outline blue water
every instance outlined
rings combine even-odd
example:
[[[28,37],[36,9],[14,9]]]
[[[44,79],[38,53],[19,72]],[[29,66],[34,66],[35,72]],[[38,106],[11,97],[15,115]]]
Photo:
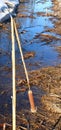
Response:
[[[33,18],[28,18],[30,17],[22,18],[18,18],[19,23],[20,21],[20,25],[19,32],[20,32],[24,30],[25,30],[25,33],[23,34],[21,34],[22,45],[24,50],[26,51],[24,52],[33,51],[35,52],[35,57],[33,58],[29,58],[31,59],[26,60],[26,62],[28,65],[31,64],[33,65],[28,68],[31,69],[37,69],[35,68],[40,67],[47,66],[56,65],[60,63],[61,63],[61,58],[59,58],[59,54],[54,47],[54,45],[57,46],[61,45],[60,44],[60,40],[53,40],[47,44],[47,42],[40,39],[39,38],[35,39],[33,38],[38,34],[45,33],[50,35],[52,36],[61,37],[60,35],[59,35],[55,32],[50,32],[46,30],[50,29],[54,29],[55,25],[53,22],[54,19],[55,21],[55,18],[51,16],[47,16],[46,13],[53,12],[52,8],[50,7],[53,7],[53,4],[51,0],[45,0],[47,1],[43,0],[45,1],[41,0],[43,1],[39,0],[35,0],[37,1],[30,1],[30,2],[29,6],[28,3],[24,3],[23,6],[23,10],[19,9],[20,13],[25,14],[32,15],[35,17]],[[41,13],[41,15],[37,15],[38,12],[40,12],[44,13],[44,17]],[[39,66],[37,65],[35,66],[36,63],[40,64],[39,65]]]
[[[47,12],[53,12],[53,11],[51,7],[53,7],[53,4],[51,0],[32,0],[32,1],[30,0],[29,2],[21,3],[18,9],[18,14],[26,14],[27,16],[31,16],[32,14],[33,18],[29,17],[16,17],[16,20],[19,25],[18,32],[19,30],[19,36],[21,40],[22,44],[23,53],[30,52],[32,51],[35,52],[35,56],[31,58],[26,60],[26,62],[29,66],[30,63],[33,64],[30,68],[31,69],[37,69],[38,67],[54,65],[61,63],[61,58],[59,58],[59,53],[54,49],[54,45],[58,45],[58,46],[60,45],[60,41],[59,40],[57,41],[53,41],[47,44],[47,42],[40,39],[39,38],[35,39],[35,36],[38,34],[44,33],[49,34],[53,36],[60,37],[60,35],[59,35],[54,32],[55,33],[46,31],[49,29],[53,29],[55,26],[53,22],[53,20],[56,18],[50,19],[53,17],[51,16],[47,16]],[[5,32],[4,29],[0,28],[0,53],[1,51],[0,58],[0,66],[9,65],[10,67],[11,63],[11,40],[10,36],[11,38],[10,29],[10,22],[9,22],[4,25],[6,28]],[[18,61],[17,58],[21,59],[20,58],[19,50],[16,42],[15,46],[16,44],[16,60]],[[38,15],[38,12],[44,13],[44,17],[41,13],[41,15]],[[35,66],[35,62],[36,64],[38,61],[39,66]],[[25,33],[20,33],[24,31],[25,29]],[[20,63],[22,62],[20,61],[18,62]]]

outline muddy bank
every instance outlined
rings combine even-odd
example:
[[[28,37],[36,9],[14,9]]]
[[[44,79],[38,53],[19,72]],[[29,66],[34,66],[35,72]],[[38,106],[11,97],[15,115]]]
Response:
[[[41,130],[39,129],[46,130],[51,130],[55,129],[56,130],[60,130],[61,128],[61,65],[53,67],[46,67],[38,70],[32,71],[29,72],[29,75],[31,88],[33,91],[35,102],[36,107],[37,105],[37,112],[33,114],[31,113],[30,109],[30,105],[29,103],[27,94],[28,90],[27,83],[25,78],[20,78],[19,83],[17,79],[16,85],[17,83],[17,91],[18,89],[17,97],[22,97],[20,101],[19,99],[19,105],[17,104],[20,109],[19,112],[17,110],[17,130],[19,130],[20,127],[20,130],[24,129],[25,127],[26,129],[26,130],[30,129],[31,130]],[[11,116],[8,117],[7,113],[5,116],[1,114],[0,115],[0,123],[4,123],[4,122],[9,124],[11,125]],[[6,128],[11,130],[11,126],[7,126],[5,126],[9,128]],[[24,88],[24,91],[20,91],[20,90]],[[25,95],[26,93],[26,97],[25,99]],[[18,74],[19,76],[19,73]],[[24,128],[21,128],[22,127]]]

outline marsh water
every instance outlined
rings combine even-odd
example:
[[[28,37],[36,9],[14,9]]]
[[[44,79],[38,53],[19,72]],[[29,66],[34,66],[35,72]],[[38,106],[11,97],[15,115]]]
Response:
[[[61,63],[61,56],[59,51],[57,51],[57,47],[59,47],[61,43],[61,36],[56,30],[55,32],[56,24],[59,20],[57,16],[55,16],[55,12],[53,8],[55,5],[53,1],[51,0],[28,0],[30,1],[26,1],[20,2],[20,4],[18,8],[17,7],[16,17],[14,18],[17,24],[17,26],[21,43],[24,56],[24,58],[26,54],[31,54],[29,57],[25,58],[25,61],[28,71],[39,69],[39,68],[49,66],[53,66],[57,65]],[[11,27],[10,20],[7,20],[0,28],[0,113],[7,113],[11,112],[11,105],[12,85],[12,63],[11,52],[12,48],[11,37]],[[17,41],[15,41],[15,45],[16,63],[16,79],[18,80],[22,75],[24,78],[24,72],[20,54],[18,46]],[[19,101],[17,101],[17,105],[19,105],[20,100],[19,97],[20,98],[26,98],[27,101],[26,94],[24,94],[24,96],[19,94],[18,99],[19,99]],[[42,96],[43,92],[41,89],[41,94]],[[35,87],[35,91],[37,92],[37,90]],[[22,105],[21,102],[20,105]],[[39,94],[39,89],[38,92]]]

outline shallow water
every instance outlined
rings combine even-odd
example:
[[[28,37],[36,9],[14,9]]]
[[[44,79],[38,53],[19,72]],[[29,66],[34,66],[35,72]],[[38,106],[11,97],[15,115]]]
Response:
[[[27,15],[24,17],[19,17],[19,15],[16,18],[16,20],[19,25],[18,30],[19,30],[19,34],[22,44],[23,53],[30,52],[32,51],[35,52],[35,56],[31,58],[26,60],[26,62],[28,65],[31,64],[33,65],[28,68],[31,69],[36,69],[40,67],[45,66],[55,65],[61,63],[61,58],[60,58],[58,53],[55,49],[55,45],[57,45],[59,46],[61,41],[59,40],[54,40],[48,41],[44,38],[46,40],[42,40],[42,38],[36,37],[38,38],[34,38],[39,34],[50,34],[51,36],[55,36],[61,38],[61,36],[55,33],[49,31],[50,29],[54,29],[55,25],[53,22],[54,18],[56,21],[56,18],[51,16],[47,16],[47,12],[53,12],[52,8],[53,6],[53,4],[51,0],[47,0],[41,1],[37,0],[35,1],[33,0],[28,2],[22,3],[21,3],[18,9],[18,14],[25,14]],[[10,30],[9,25],[10,27],[10,23],[6,23],[5,25],[6,29],[4,32],[4,28],[2,29],[1,27],[0,32],[0,52],[1,50],[0,59],[0,66],[3,66],[11,63],[11,49]],[[17,44],[16,45],[16,59],[20,58],[19,50]],[[44,16],[41,14],[44,13]],[[21,62],[19,59],[19,63]],[[36,64],[37,62],[38,64],[38,65]],[[17,62],[18,64],[18,59]]]
[[[17,11],[17,15],[15,19],[16,19],[18,29],[19,33],[19,35],[22,45],[23,52],[24,54],[29,52],[33,52],[35,53],[34,57],[31,57],[25,60],[27,67],[28,70],[32,70],[39,69],[40,67],[56,65],[60,63],[61,63],[61,56],[60,58],[59,53],[55,48],[56,46],[60,46],[61,38],[60,34],[59,34],[55,32],[49,30],[53,30],[55,28],[55,24],[54,20],[55,21],[59,22],[58,21],[57,17],[55,17],[52,15],[47,15],[47,13],[54,13],[54,11],[52,8],[54,5],[55,4],[51,1],[53,0],[29,0],[28,2],[24,2],[20,3],[20,4]],[[6,104],[5,106],[0,107],[1,110],[3,107],[3,110],[9,108],[7,107],[11,105],[11,94],[9,93],[4,96],[7,96],[7,100],[5,100],[3,99],[6,98],[2,96],[2,91],[7,89],[9,85],[9,88],[11,88],[12,81],[11,80],[11,45],[11,36],[10,25],[10,21],[5,22],[7,23],[3,23],[3,27],[4,28],[0,27],[0,82],[1,88],[0,99],[0,104]],[[17,43],[15,43],[16,49],[16,65],[21,64],[22,64],[20,55]],[[49,39],[46,34],[47,34],[53,37],[51,38]],[[40,34],[43,34],[43,36],[40,36]],[[56,37],[54,38],[53,38],[54,35]],[[21,13],[22,17],[20,15]],[[58,39],[55,39],[56,38]],[[3,101],[4,100],[4,103]],[[8,103],[8,105],[7,104]]]

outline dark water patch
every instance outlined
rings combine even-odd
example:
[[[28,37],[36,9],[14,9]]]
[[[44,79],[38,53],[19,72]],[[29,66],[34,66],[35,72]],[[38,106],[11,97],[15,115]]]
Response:
[[[10,102],[12,102],[11,97],[11,95],[7,95],[8,92],[4,94],[0,94],[0,112],[1,114],[5,114],[8,113],[9,115],[9,111],[11,113],[12,109],[11,111],[12,108],[11,107],[12,103]],[[2,100],[2,101],[1,102],[1,100]]]

